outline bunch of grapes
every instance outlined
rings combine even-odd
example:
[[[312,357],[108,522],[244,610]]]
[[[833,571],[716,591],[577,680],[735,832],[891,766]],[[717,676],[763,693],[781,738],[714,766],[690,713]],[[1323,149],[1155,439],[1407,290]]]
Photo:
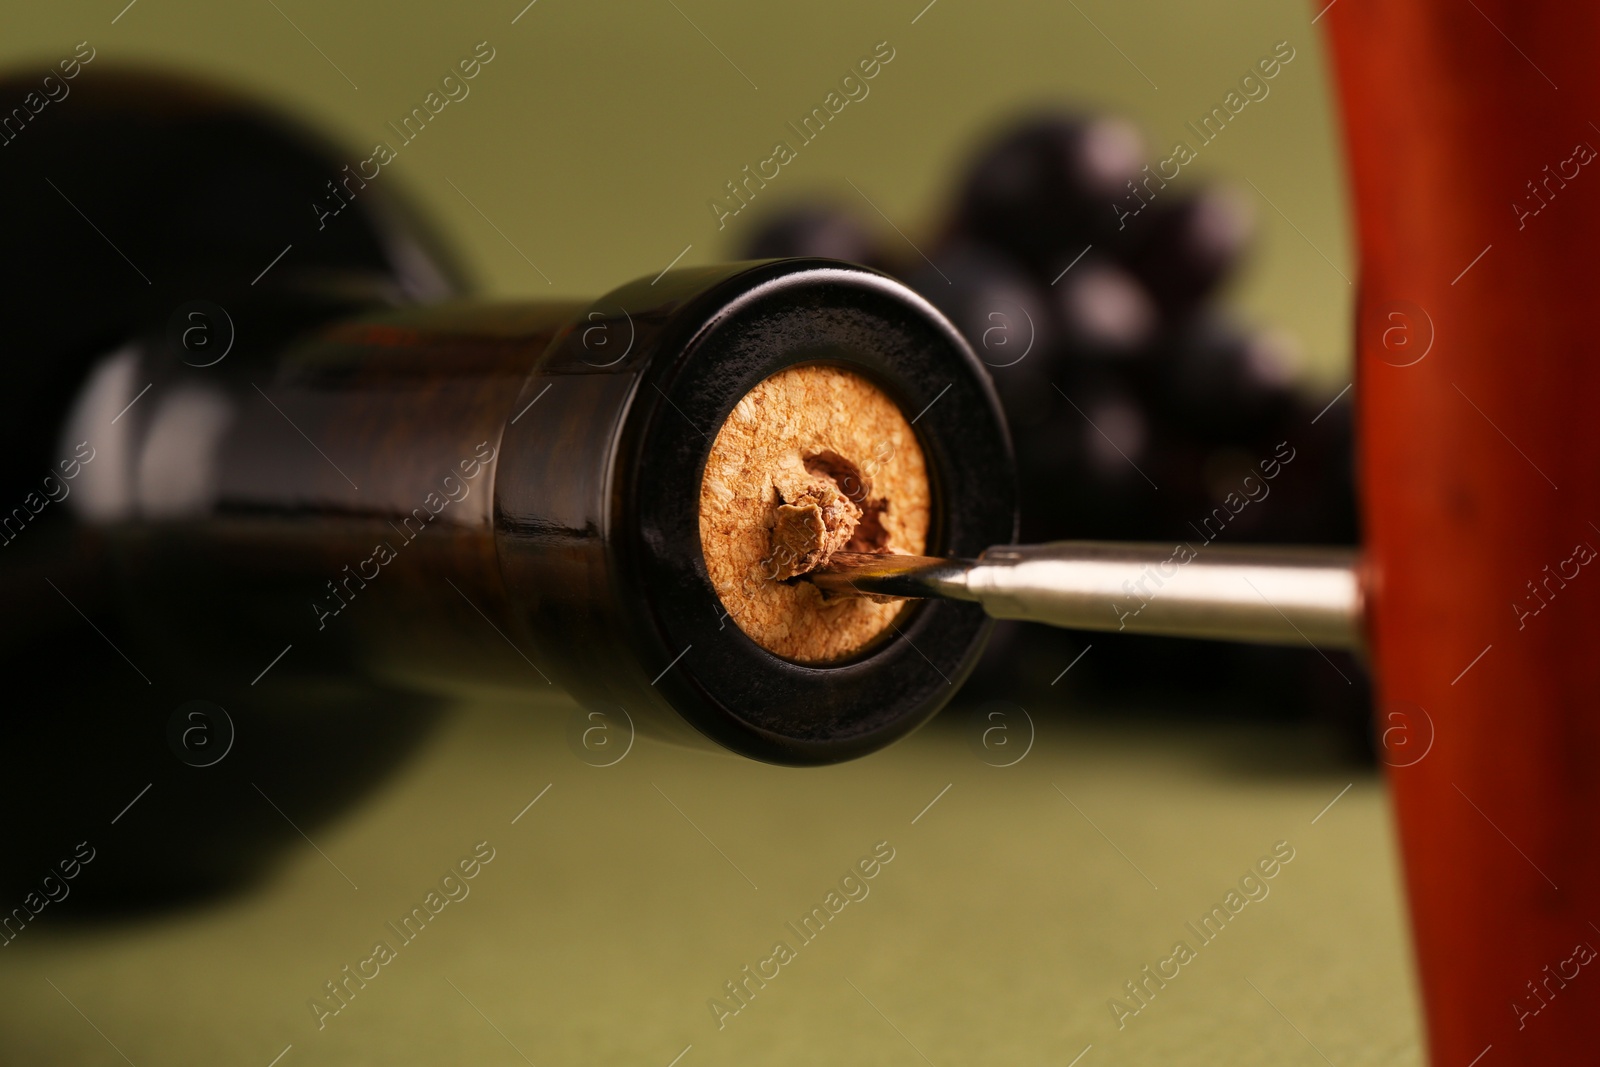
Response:
[[[1298,391],[1298,351],[1292,339],[1250,328],[1220,308],[1216,295],[1249,248],[1255,227],[1251,203],[1224,186],[1152,176],[1137,129],[1118,118],[1047,113],[1011,125],[978,154],[960,177],[947,222],[921,248],[869,224],[870,211],[816,203],[771,216],[742,250],[751,257],[824,256],[873,265],[903,279],[951,318],[989,369],[1016,441],[1023,541],[1094,539],[1186,543],[1202,554],[1208,544],[1288,543],[1353,544],[1357,536],[1349,397],[1332,405]],[[1100,702],[1156,701],[1280,712],[1286,706],[1336,719],[1359,734],[1369,694],[1363,671],[1350,657],[1329,650],[1258,647],[1112,634],[1077,634],[1003,623],[975,685],[987,696],[1029,697],[1045,690],[1090,693]]]

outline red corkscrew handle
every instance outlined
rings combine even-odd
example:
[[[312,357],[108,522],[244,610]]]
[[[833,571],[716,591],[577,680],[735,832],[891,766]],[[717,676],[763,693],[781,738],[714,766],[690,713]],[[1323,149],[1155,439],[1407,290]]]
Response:
[[[1464,1067],[1492,1047],[1482,1064],[1592,1062],[1600,1023],[1600,620],[1600,361],[1595,350],[1595,265],[1600,239],[1600,67],[1593,60],[1600,8],[1535,0],[1341,0],[1321,18],[1333,42],[1361,251],[1357,331],[1360,473],[1373,586],[1370,633],[1379,685],[1379,724],[1394,791],[1433,1064]]]

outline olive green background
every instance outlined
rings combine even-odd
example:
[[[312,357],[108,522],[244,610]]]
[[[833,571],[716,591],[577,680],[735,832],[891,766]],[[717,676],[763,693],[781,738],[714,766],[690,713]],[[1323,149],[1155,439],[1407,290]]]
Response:
[[[983,725],[959,708],[897,747],[844,766],[796,771],[638,741],[614,767],[586,766],[565,743],[574,708],[481,701],[461,709],[404,772],[336,824],[313,829],[279,875],[249,893],[146,921],[74,920],[71,896],[32,922],[0,957],[0,1061],[25,1064],[147,1064],[264,1066],[292,1044],[281,1064],[634,1064],[688,1067],[728,1064],[1067,1064],[1090,1047],[1077,1067],[1117,1064],[1418,1065],[1420,1058],[1385,796],[1372,776],[1328,764],[1321,739],[1293,732],[1198,726],[1118,730],[1064,722],[1036,707],[1031,750],[1026,719],[1012,711],[1007,748],[992,737],[987,764],[973,750]],[[496,855],[408,946],[385,926],[402,918],[481,840]],[[885,840],[895,856],[809,945],[784,928],[824,902],[851,866]],[[1189,931],[1281,840],[1295,855],[1207,946]],[[1198,954],[1121,1029],[1107,1004],[1182,939]],[[707,1004],[783,939],[796,957],[721,1029]],[[384,939],[398,954],[321,1029],[308,1002]]]
[[[100,63],[139,62],[180,66],[252,90],[319,125],[348,147],[352,165],[370,149],[481,41],[496,51],[463,101],[451,104],[383,172],[382,181],[402,183],[443,227],[493,293],[595,296],[632,277],[655,275],[689,245],[683,264],[729,257],[762,207],[824,194],[851,201],[895,236],[847,183],[853,182],[913,241],[924,245],[945,212],[952,173],[994,124],[1021,107],[1060,101],[1125,114],[1148,131],[1152,163],[1180,139],[1199,145],[1183,124],[1210,110],[1278,41],[1289,41],[1297,56],[1172,185],[1173,193],[1206,177],[1233,181],[1256,206],[1264,228],[1259,253],[1237,286],[1237,300],[1252,318],[1300,337],[1321,385],[1343,388],[1353,276],[1326,65],[1309,5],[1262,0],[1212,2],[1003,4],[950,0],[873,3],[740,4],[717,0],[651,0],[601,4],[554,0],[445,4],[257,0],[231,5],[138,0],[111,24],[126,2],[8,6],[0,16],[0,56],[8,63],[52,63],[88,39]],[[775,142],[883,40],[895,50],[863,101],[851,104],[722,232],[706,203],[746,166],[767,158]]]
[[[1332,762],[1329,739],[1303,730],[1180,725],[1181,713],[1119,730],[1049,705],[1030,709],[1034,745],[1010,768],[983,762],[971,691],[939,723],[888,752],[839,768],[791,771],[641,741],[613,768],[588,767],[568,743],[577,709],[558,699],[535,709],[490,695],[462,707],[409,765],[359,808],[318,829],[275,877],[251,892],[155,919],[75,922],[70,900],[51,909],[0,955],[0,1062],[38,1064],[234,1064],[583,1063],[924,1063],[1417,1064],[1421,1054],[1389,813],[1379,777]],[[1175,184],[1232,180],[1256,203],[1264,230],[1258,253],[1233,294],[1243,313],[1303,340],[1309,383],[1332,396],[1346,380],[1351,261],[1325,59],[1307,6],[1279,3],[938,3],[757,5],[708,0],[427,5],[250,0],[236,5],[111,0],[77,5],[12,5],[0,14],[0,53],[8,64],[55,61],[87,38],[102,62],[181,66],[254,91],[327,130],[358,158],[483,40],[496,57],[379,179],[405,187],[440,224],[491,293],[592,296],[631,277],[727,256],[757,215],[747,211],[720,233],[706,203],[882,40],[896,51],[871,88],[771,183],[756,206],[827,194],[871,212],[850,181],[919,245],[936,230],[952,170],[992,124],[1020,106],[1059,99],[1130,115],[1150,133],[1153,159],[1282,39],[1298,56]],[[497,850],[470,888],[320,1031],[306,1003],[483,839]],[[895,860],[723,1030],[706,1005],[881,840],[895,848]],[[1106,1006],[1282,839],[1297,857],[1122,1030]],[[1027,719],[1011,716],[1008,753],[1025,749]]]

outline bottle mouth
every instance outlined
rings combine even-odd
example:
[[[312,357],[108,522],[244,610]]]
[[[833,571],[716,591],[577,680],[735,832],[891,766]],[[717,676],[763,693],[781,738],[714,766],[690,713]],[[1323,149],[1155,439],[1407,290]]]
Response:
[[[754,758],[789,765],[833,763],[875,751],[912,731],[948,701],[975,662],[991,623],[976,605],[931,600],[908,604],[826,594],[802,573],[832,553],[855,548],[969,556],[1015,537],[1015,507],[1010,446],[994,392],[961,335],[931,305],[891,278],[851,265],[818,260],[787,260],[679,270],[609,292],[552,341],[521,390],[521,406],[550,387],[540,418],[508,423],[496,488],[496,554],[520,613],[547,644],[554,679],[588,705],[624,707],[646,730],[656,723]],[[622,331],[626,357],[597,360],[583,333],[604,322]]]

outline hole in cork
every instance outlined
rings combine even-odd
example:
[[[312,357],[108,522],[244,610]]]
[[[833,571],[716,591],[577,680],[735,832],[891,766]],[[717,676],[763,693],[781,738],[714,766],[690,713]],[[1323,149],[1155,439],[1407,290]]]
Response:
[[[857,465],[829,449],[803,457],[803,463],[808,473],[832,479],[841,493],[857,506],[861,513],[851,538],[841,550],[853,552],[876,553],[888,551],[888,534],[882,523],[882,516],[888,512],[888,501],[884,498],[871,498],[871,479]]]
[[[762,562],[768,578],[789,583],[827,564],[834,553],[841,551],[872,553],[888,551],[889,536],[882,519],[888,508],[886,499],[871,497],[871,481],[859,466],[830,450],[805,455],[801,461],[810,480],[798,487],[791,485],[788,494],[775,489],[768,558]]]

